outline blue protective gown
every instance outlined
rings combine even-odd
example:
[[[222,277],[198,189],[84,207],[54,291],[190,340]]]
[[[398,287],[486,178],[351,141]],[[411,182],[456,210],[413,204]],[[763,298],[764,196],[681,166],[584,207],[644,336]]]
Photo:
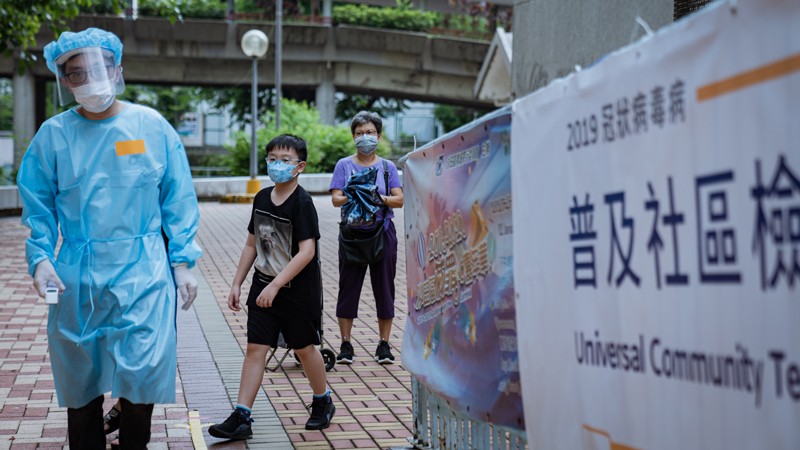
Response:
[[[170,264],[187,263],[191,268],[202,252],[194,240],[200,217],[185,150],[176,132],[162,116],[148,107],[126,104],[123,111],[115,117],[96,122],[82,117],[73,109],[47,120],[36,134],[21,163],[17,183],[23,203],[23,224],[32,230],[25,248],[31,276],[39,262],[49,257],[66,287],[58,302],[49,308],[48,335],[51,362],[59,406],[78,408],[106,392],[134,403],[173,403],[175,399],[176,364],[176,290]],[[63,243],[54,262],[59,226]],[[165,248],[162,227],[170,246]]]

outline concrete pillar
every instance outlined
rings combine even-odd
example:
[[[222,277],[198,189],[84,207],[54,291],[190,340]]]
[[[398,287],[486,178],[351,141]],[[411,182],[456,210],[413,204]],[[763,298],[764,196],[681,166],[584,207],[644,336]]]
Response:
[[[335,124],[335,87],[333,83],[333,77],[332,68],[329,69],[323,68],[322,82],[316,87],[316,106],[320,115],[320,121],[322,124],[333,125]]]
[[[322,17],[323,24],[330,25],[332,24],[332,0],[323,0]]]
[[[227,0],[227,4],[226,19],[229,21],[233,21],[235,18],[235,0]]]
[[[29,69],[21,75],[15,69],[13,79],[13,106],[14,156],[14,169],[18,168],[22,158],[36,131],[35,102],[35,80]]]
[[[138,0],[127,0],[126,5],[124,12],[124,16],[126,20],[136,20],[138,16]]]

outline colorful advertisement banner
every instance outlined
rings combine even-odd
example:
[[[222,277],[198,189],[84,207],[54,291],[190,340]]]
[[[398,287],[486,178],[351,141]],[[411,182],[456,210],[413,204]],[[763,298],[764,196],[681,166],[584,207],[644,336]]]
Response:
[[[516,429],[524,429],[520,387],[514,302],[512,220],[510,166],[510,109],[506,108],[489,115],[409,154],[404,166],[405,226],[409,315],[404,332],[403,351],[403,366],[435,393],[448,401],[452,409],[472,418]]]
[[[609,55],[595,66],[556,82],[513,104],[512,159],[516,304],[521,373],[528,443],[532,448],[555,449],[800,449],[800,2],[741,0],[714,4],[636,44]]]

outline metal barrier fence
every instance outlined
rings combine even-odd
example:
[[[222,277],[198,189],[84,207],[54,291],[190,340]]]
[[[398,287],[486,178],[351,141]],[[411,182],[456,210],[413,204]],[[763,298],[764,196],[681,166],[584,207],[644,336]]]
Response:
[[[527,448],[526,432],[502,427],[483,421],[471,419],[451,409],[445,401],[412,376],[411,380],[412,388],[414,425],[414,436],[408,440],[416,448],[449,449],[503,449],[507,450]]]

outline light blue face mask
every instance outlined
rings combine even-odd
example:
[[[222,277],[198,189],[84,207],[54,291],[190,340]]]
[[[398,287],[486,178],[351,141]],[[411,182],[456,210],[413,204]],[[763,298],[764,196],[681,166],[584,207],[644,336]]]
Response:
[[[270,163],[268,161],[268,175],[274,183],[282,183],[290,181],[295,175],[291,172],[298,166],[288,164],[280,160],[275,161]]]
[[[376,149],[378,145],[378,139],[377,135],[369,135],[365,134],[360,136],[355,139],[355,146],[359,152],[365,155],[369,155],[373,153]]]

